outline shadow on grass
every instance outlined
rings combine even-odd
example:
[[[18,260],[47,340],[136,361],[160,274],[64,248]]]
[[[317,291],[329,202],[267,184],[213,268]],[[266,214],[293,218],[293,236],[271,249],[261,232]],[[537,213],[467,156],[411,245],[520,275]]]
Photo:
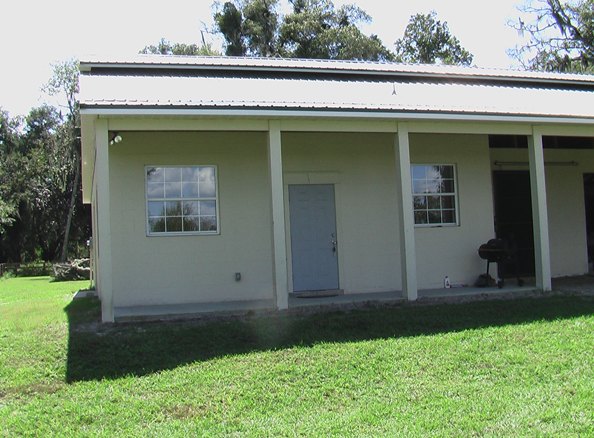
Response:
[[[537,299],[523,299],[423,306],[390,307],[361,309],[348,312],[335,311],[302,316],[281,314],[267,317],[256,317],[243,320],[203,322],[168,322],[125,324],[113,326],[99,326],[97,331],[87,329],[90,322],[99,321],[99,305],[97,300],[87,299],[75,300],[65,308],[69,321],[69,341],[66,378],[68,382],[117,378],[129,375],[140,376],[177,367],[185,364],[224,356],[332,342],[346,342],[437,334],[489,327],[571,318],[594,314],[594,298],[557,296]]]

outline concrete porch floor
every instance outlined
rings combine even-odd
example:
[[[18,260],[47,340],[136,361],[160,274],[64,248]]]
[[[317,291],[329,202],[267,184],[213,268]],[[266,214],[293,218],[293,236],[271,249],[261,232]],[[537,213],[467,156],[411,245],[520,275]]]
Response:
[[[215,303],[196,303],[165,305],[127,306],[114,308],[114,314],[116,322],[123,322],[145,320],[185,319],[197,317],[220,316],[239,316],[251,314],[276,312],[274,299],[267,300],[231,301]],[[386,291],[388,292],[358,293],[308,298],[301,298],[293,295],[289,296],[289,311],[296,310],[312,310],[326,308],[346,308],[369,304],[401,304],[407,302],[401,291]],[[510,280],[504,288],[490,287],[480,288],[472,287],[420,290],[418,294],[419,301],[426,301],[446,299],[492,297],[496,296],[503,297],[508,294],[529,293],[534,292],[534,283],[527,280],[527,285],[520,287]],[[581,291],[589,288],[590,292],[594,295],[594,277],[580,278],[572,277],[568,279],[554,279],[554,288],[563,291],[572,291],[579,287]]]
[[[184,319],[211,315],[220,317],[229,316],[239,316],[256,313],[272,313],[276,311],[274,299],[266,300],[234,301],[215,303],[195,303],[185,304],[115,307],[114,312],[116,322],[148,320]],[[400,304],[406,302],[401,290],[371,293],[359,293],[308,298],[300,298],[293,295],[289,295],[289,310],[312,310],[326,308],[348,308],[352,306],[371,304]],[[502,289],[495,287],[469,287],[420,290],[418,294],[419,301],[425,301],[449,299],[481,298],[498,297],[504,298],[508,295],[528,295],[536,290],[534,284],[534,279],[526,279],[526,285],[519,287],[514,280],[508,280]],[[580,276],[557,278],[553,279],[553,291],[561,293],[574,293],[590,295],[594,295],[594,274]]]
[[[354,304],[375,303],[397,303],[406,301],[403,295],[402,291],[391,291],[387,292],[359,293],[339,295],[331,297],[326,297],[300,298],[293,296],[289,296],[289,309],[302,308],[316,306],[338,306]],[[508,285],[501,289],[494,287],[470,287],[430,289],[418,291],[418,299],[446,298],[467,297],[489,295],[504,295],[508,293],[529,293],[535,290],[533,283],[527,282],[527,285],[520,287],[514,284]]]

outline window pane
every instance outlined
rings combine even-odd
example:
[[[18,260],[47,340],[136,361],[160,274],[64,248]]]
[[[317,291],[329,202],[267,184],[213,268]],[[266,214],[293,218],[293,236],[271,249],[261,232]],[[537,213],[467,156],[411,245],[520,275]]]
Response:
[[[428,201],[428,209],[439,209],[441,208],[440,197],[438,196],[429,196],[427,197]]]
[[[147,188],[147,198],[150,199],[160,199],[164,198],[164,187],[163,183],[148,183]]]
[[[183,202],[183,215],[186,216],[196,216],[200,214],[199,207],[200,202],[196,201],[189,202],[185,201],[187,202]]]
[[[149,231],[152,232],[165,232],[165,218],[149,218],[148,222],[149,226]]]
[[[150,182],[163,182],[164,180],[164,175],[163,168],[151,167],[146,169],[147,175],[147,181]]]
[[[451,180],[443,180],[441,186],[442,186],[441,191],[443,193],[454,193],[454,181],[453,179]]]
[[[442,178],[444,178],[453,179],[454,175],[453,174],[453,166],[449,165],[444,165],[446,166],[440,166],[440,173]]]
[[[417,194],[426,193],[427,181],[425,180],[413,180],[413,193]]]
[[[200,204],[200,214],[204,216],[205,215],[213,215],[213,217],[216,213],[216,202],[214,201],[201,201]]]
[[[200,217],[200,231],[215,231],[217,230],[216,225],[216,217],[214,216],[204,216]]]
[[[180,217],[167,217],[166,220],[166,231],[169,232],[181,232],[182,230],[182,218]]]
[[[179,182],[166,182],[165,185],[165,197],[168,198],[180,198],[181,196],[181,183]]]
[[[453,196],[442,196],[442,208],[447,209],[454,209],[455,207],[455,197]]]
[[[427,180],[425,183],[425,187],[424,192],[427,193],[440,193],[440,180],[436,179],[432,179],[434,180]]]
[[[215,175],[214,168],[210,167],[201,167],[200,170],[200,197],[215,197],[216,193],[215,180]]]
[[[423,196],[415,196],[413,199],[414,209],[426,209],[427,207],[427,197]]]
[[[191,216],[189,217],[184,217],[183,220],[183,231],[188,232],[195,231],[199,231],[199,221],[200,221],[199,217],[195,216]]]
[[[181,201],[169,201],[167,202],[166,203],[166,215],[169,216],[182,216],[182,205]]]
[[[427,179],[430,180],[440,180],[441,178],[440,166],[428,166],[427,171]]]
[[[414,218],[415,224],[427,224],[428,222],[427,212],[425,211],[415,211],[414,214]]]
[[[439,211],[429,211],[429,223],[432,224],[440,224],[441,222],[441,212]]]
[[[163,202],[148,202],[148,213],[149,217],[164,216],[165,216],[165,203]]]
[[[165,168],[165,182],[181,182],[181,168],[171,167],[167,167],[169,168]]]
[[[425,179],[426,177],[426,166],[420,165],[413,165],[412,168],[412,175],[413,179]]]
[[[455,210],[443,210],[442,213],[442,219],[443,223],[451,224],[456,223],[456,219]]]
[[[182,197],[185,198],[198,198],[199,194],[198,187],[198,183],[190,183],[184,182],[182,185]]]
[[[186,167],[182,169],[182,180],[185,182],[198,182],[199,178],[199,168],[197,167]]]

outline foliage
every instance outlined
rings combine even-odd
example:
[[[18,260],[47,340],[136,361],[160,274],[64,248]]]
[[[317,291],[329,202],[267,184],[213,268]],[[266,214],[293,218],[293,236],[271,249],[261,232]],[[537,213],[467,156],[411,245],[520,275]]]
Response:
[[[184,56],[217,56],[221,54],[213,49],[210,44],[204,43],[200,46],[195,44],[173,43],[162,38],[156,45],[147,46],[139,52],[142,54],[177,55]]]
[[[73,60],[55,66],[53,75],[45,89],[52,94],[65,95],[67,112],[65,116],[58,109],[46,105],[32,109],[26,117],[11,119],[7,113],[0,111],[0,262],[25,262],[39,259],[54,260],[58,259],[69,250],[77,249],[83,246],[90,234],[90,217],[88,207],[82,205],[80,189],[80,159],[79,114],[76,96],[78,89],[78,67]]]
[[[61,126],[58,144],[62,147],[62,162],[54,163],[53,169],[61,173],[65,171],[67,175],[59,175],[70,179],[61,193],[69,192],[69,201],[64,210],[66,214],[63,230],[63,239],[59,259],[62,263],[67,259],[72,223],[77,213],[83,211],[82,199],[80,187],[81,167],[80,113],[76,96],[79,90],[79,69],[77,60],[70,60],[53,65],[53,74],[45,87],[45,91],[50,95],[63,94],[66,98],[68,111],[65,122]],[[61,196],[60,200],[65,199]]]
[[[418,14],[411,16],[402,38],[398,39],[395,43],[396,60],[400,62],[431,64],[437,63],[444,64],[471,65],[474,56],[463,48],[459,40],[450,33],[447,23],[437,19],[437,14],[433,11],[428,14]]]
[[[510,55],[519,61],[528,69],[537,70],[569,72],[594,73],[594,0],[573,0],[569,1],[553,0],[528,0],[526,4],[520,8],[523,13],[533,17],[533,22],[526,23],[520,18],[517,23],[510,23],[521,35],[527,34],[528,40],[524,45],[511,50]]]
[[[79,74],[78,61],[73,59],[62,62],[52,65],[53,73],[48,82],[44,87],[45,92],[52,96],[62,93],[66,99],[68,111],[67,116],[72,119],[77,126],[79,113],[76,97],[79,90]]]
[[[591,351],[594,340],[594,301],[591,297],[565,296],[447,305],[368,309],[297,316],[291,314],[226,321],[98,325],[99,303],[92,299],[71,300],[72,293],[89,282],[48,283],[48,279],[0,279],[0,429],[5,436],[98,436],[296,436],[592,436],[592,385],[594,362]]]
[[[237,0],[226,2],[215,14],[215,29],[224,37],[226,44],[226,54],[232,56],[278,56],[296,58],[369,60],[389,60],[393,58],[392,53],[384,46],[376,35],[367,36],[359,30],[358,24],[371,21],[370,16],[357,6],[349,5],[336,8],[331,0],[290,0],[293,9],[287,16],[281,16],[278,11],[278,0]]]

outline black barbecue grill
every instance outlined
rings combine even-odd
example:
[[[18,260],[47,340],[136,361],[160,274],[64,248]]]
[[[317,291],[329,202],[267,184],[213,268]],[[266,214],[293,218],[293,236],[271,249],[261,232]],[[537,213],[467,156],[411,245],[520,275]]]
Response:
[[[486,243],[479,246],[478,253],[481,258],[487,261],[486,273],[481,275],[477,281],[477,286],[487,286],[493,282],[489,272],[490,263],[497,263],[498,270],[497,281],[497,286],[502,289],[504,282],[504,265],[512,263],[516,270],[516,274],[519,286],[523,285],[523,281],[517,275],[517,251],[503,239],[491,239]]]

